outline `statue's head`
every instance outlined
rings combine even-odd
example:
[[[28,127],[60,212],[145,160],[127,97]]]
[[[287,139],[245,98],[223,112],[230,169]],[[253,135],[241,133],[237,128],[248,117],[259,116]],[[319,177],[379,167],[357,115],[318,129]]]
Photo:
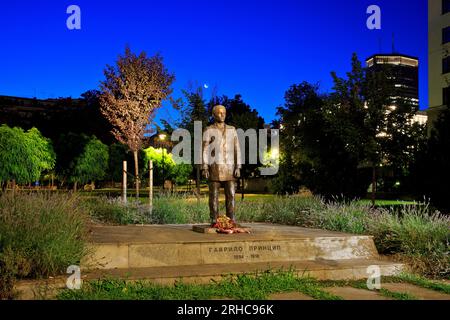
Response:
[[[222,105],[216,105],[213,109],[212,114],[213,112],[213,116],[216,122],[220,123],[224,123],[225,122],[226,114],[226,108]]]

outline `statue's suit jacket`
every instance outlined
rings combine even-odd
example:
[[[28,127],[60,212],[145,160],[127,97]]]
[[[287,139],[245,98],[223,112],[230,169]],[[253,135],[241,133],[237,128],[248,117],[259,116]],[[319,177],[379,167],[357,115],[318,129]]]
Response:
[[[235,181],[234,172],[236,168],[241,169],[241,153],[239,141],[236,129],[233,126],[225,125],[225,130],[219,129],[216,123],[208,127],[207,127],[203,135],[203,159],[202,170],[209,170],[209,181],[214,181],[218,182],[223,181]],[[216,138],[218,139],[216,143]]]

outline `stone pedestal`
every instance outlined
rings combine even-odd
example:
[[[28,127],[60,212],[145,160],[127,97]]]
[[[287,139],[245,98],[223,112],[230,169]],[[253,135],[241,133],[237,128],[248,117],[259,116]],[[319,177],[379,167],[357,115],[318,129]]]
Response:
[[[208,225],[187,225],[94,227],[91,237],[91,247],[93,254],[81,264],[84,269],[103,269],[106,273],[116,269],[141,274],[143,278],[174,279],[178,277],[206,279],[226,273],[248,273],[270,269],[293,268],[321,279],[341,279],[368,278],[367,267],[375,265],[380,266],[382,275],[394,275],[402,270],[403,265],[380,259],[371,236],[357,235],[313,229],[260,223],[243,224],[243,228],[252,228],[251,234],[219,234]]]

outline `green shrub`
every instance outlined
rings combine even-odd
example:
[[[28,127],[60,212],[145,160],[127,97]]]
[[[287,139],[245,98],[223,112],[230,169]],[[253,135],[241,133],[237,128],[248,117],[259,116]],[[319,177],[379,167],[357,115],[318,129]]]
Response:
[[[100,222],[120,225],[135,224],[150,224],[152,221],[149,213],[149,209],[148,205],[143,204],[139,201],[134,199],[130,199],[124,204],[121,198],[95,197],[84,199],[84,206],[90,213],[92,218]]]
[[[187,195],[179,195],[173,194],[171,195],[165,195],[155,198],[154,200],[152,216],[152,222],[160,224],[182,224],[201,223],[205,223],[209,221],[209,210],[207,198],[201,198],[199,204],[196,198],[190,197]]]
[[[85,253],[86,226],[88,215],[79,205],[79,199],[75,196],[56,194],[29,194],[19,193],[14,196],[10,194],[0,195],[0,298],[10,298],[12,294],[12,285],[15,278],[42,277],[64,273],[70,265],[78,264]]]
[[[266,222],[290,225],[308,225],[310,212],[312,208],[322,205],[319,198],[311,198],[296,196],[278,196],[266,199],[262,198],[253,200],[236,201],[236,213],[239,221],[254,222]]]
[[[199,206],[196,199],[188,196],[172,194],[167,194],[153,198],[153,209],[151,214],[147,203],[136,200],[130,198],[126,204],[119,198],[110,198],[104,197],[85,199],[85,204],[93,218],[101,222],[124,225],[131,224],[183,224],[205,222],[209,221],[209,211],[206,199],[201,199]]]
[[[428,207],[405,206],[397,215],[385,210],[380,211],[373,218],[373,222],[370,227],[370,234],[374,235],[378,250],[382,253],[400,254],[415,270],[430,276],[445,276],[450,274],[450,217],[441,214],[437,212],[431,212]]]
[[[373,213],[373,209],[371,209],[370,205],[356,202],[323,202],[324,205],[313,209],[310,216],[313,225],[318,228],[335,231],[346,232],[356,234],[367,234],[368,226],[371,222],[371,217]]]

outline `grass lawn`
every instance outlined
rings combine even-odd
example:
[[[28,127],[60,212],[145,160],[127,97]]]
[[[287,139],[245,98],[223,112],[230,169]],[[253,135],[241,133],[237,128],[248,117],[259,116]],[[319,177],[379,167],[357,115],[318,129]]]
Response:
[[[120,197],[122,194],[122,190],[117,188],[104,188],[91,191],[78,190],[78,194],[86,197],[99,196],[107,196]],[[375,201],[376,207],[409,205],[423,205],[420,202],[408,200],[383,200],[379,199]],[[270,200],[279,196],[272,194],[266,194],[244,193],[244,200],[254,201],[259,200]],[[184,199],[197,199],[193,193],[196,190],[194,185],[189,191],[186,186],[176,187],[176,194],[183,195]],[[143,201],[148,198],[148,187],[143,187],[140,191],[140,199]],[[155,197],[157,197],[162,194],[166,194],[167,191],[163,191],[160,186],[154,186],[153,192]],[[202,198],[206,198],[208,195],[208,188],[207,184],[202,184],[200,188]],[[136,193],[134,188],[128,188],[127,192],[128,198],[134,198]],[[361,199],[354,202],[365,205],[371,205],[371,199]],[[236,191],[236,200],[241,200],[241,193]],[[58,190],[59,193],[67,193],[63,190]],[[224,198],[223,189],[221,193],[221,198]]]
[[[94,300],[98,299],[115,300],[204,300],[224,298],[242,300],[267,300],[271,294],[298,292],[319,300],[341,300],[343,298],[330,293],[325,289],[332,287],[352,287],[364,290],[368,290],[365,280],[333,281],[319,281],[313,278],[296,276],[293,271],[267,272],[249,275],[240,275],[236,277],[226,277],[221,281],[203,285],[187,284],[179,282],[171,286],[158,285],[143,281],[129,282],[124,280],[108,279],[93,281],[84,284],[81,290],[65,290],[60,293],[57,298],[63,300]],[[410,283],[420,287],[437,291],[443,293],[450,294],[450,285],[433,282],[424,278],[407,274],[396,277],[382,277],[381,283]],[[393,292],[383,288],[377,291],[380,295],[396,300],[417,300],[415,296],[402,292]]]
[[[113,188],[105,188],[103,189],[97,189],[93,191],[79,191],[80,195],[91,196],[103,196],[107,195],[116,196],[120,196],[122,192],[121,189]],[[421,203],[416,201],[404,200],[380,200],[382,199],[374,201],[376,206],[386,206],[409,205],[420,205]],[[277,197],[277,195],[271,194],[266,194],[244,193],[244,200],[266,200],[271,199]],[[196,191],[193,187],[189,192],[186,187],[178,187],[176,191],[181,194],[190,194],[186,197],[191,197],[195,199],[195,195],[188,193]],[[145,187],[140,190],[140,198],[144,199],[148,197],[148,187]],[[201,193],[202,197],[206,197],[208,192],[208,186],[204,184],[201,187]],[[357,203],[370,205],[372,203],[371,199],[363,199],[356,201]],[[154,190],[154,195],[157,196],[162,193],[161,187],[155,185]],[[134,197],[136,193],[132,187],[127,190],[128,197]],[[241,200],[241,193],[236,191],[236,200]],[[223,196],[223,191],[221,195]]]

